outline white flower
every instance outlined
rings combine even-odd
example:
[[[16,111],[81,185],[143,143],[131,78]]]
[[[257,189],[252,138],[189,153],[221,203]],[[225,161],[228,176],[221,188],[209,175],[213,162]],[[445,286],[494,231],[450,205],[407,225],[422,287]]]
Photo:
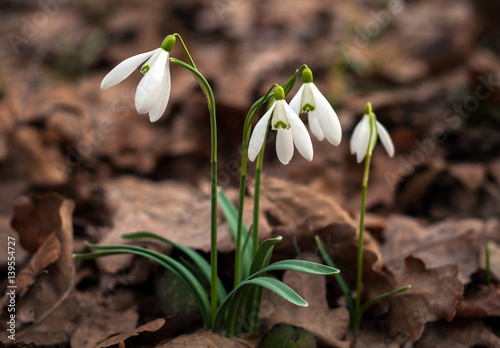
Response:
[[[126,78],[142,63],[147,60],[140,70],[144,75],[137,88],[135,96],[135,105],[138,113],[142,114],[149,113],[150,121],[155,123],[163,114],[169,101],[171,86],[169,63],[169,52],[162,43],[162,47],[156,49],[152,51],[133,56],[125,60],[119,64],[105,76],[101,84],[101,89],[104,90],[114,86],[122,81]],[[167,37],[164,42],[165,43],[169,37]],[[173,47],[172,43],[169,48]],[[175,38],[172,42],[175,43]]]
[[[320,142],[325,138],[332,144],[336,146],[340,143],[342,135],[341,125],[335,112],[326,98],[321,93],[312,81],[311,82],[303,83],[297,93],[290,102],[290,106],[297,114],[301,112],[308,112],[309,125],[312,132]]]
[[[278,99],[272,105],[268,111],[263,116],[256,125],[249,142],[248,156],[251,161],[255,160],[263,145],[269,121],[272,115],[271,124],[273,130],[277,130],[276,149],[278,158],[283,164],[287,165],[293,156],[294,150],[294,144],[303,157],[309,161],[313,160],[313,149],[311,140],[305,126],[298,116],[290,107],[284,99]]]
[[[354,129],[350,142],[350,146],[351,154],[356,154],[356,158],[358,163],[362,161],[366,155],[368,148],[368,144],[370,136],[370,117],[368,114],[364,114],[364,116]],[[381,138],[380,139],[389,156],[393,158],[395,151],[394,146],[390,136],[387,130],[380,122],[376,120],[376,132],[373,133],[370,147],[372,150],[375,145],[377,138]]]

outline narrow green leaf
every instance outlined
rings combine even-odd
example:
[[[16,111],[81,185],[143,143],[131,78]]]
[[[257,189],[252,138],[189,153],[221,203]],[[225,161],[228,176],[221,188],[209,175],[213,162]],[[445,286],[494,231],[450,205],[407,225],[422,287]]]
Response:
[[[267,239],[261,243],[255,255],[250,268],[250,274],[253,274],[265,267],[268,266],[272,256],[274,245],[282,241],[282,236],[278,236],[274,238]]]
[[[159,240],[163,242],[171,245],[183,252],[187,256],[191,259],[194,264],[198,267],[210,285],[211,279],[211,267],[209,263],[202,256],[192,249],[181,244],[170,240],[153,233],[144,231],[139,232],[131,233],[122,235],[122,238],[127,239],[136,239],[149,238]],[[218,287],[218,297],[219,303],[223,301],[227,295],[227,293],[220,279],[218,277],[217,281]]]
[[[227,222],[233,235],[235,242],[237,238],[238,216],[238,212],[236,208],[220,188],[218,191],[218,200]],[[253,242],[250,236],[248,228],[242,223],[242,239],[249,242],[246,242],[242,251],[242,278],[245,279],[250,272],[250,266],[252,263],[252,258]]]
[[[76,258],[94,258],[118,254],[134,254],[148,258],[156,262],[171,271],[181,279],[191,291],[197,304],[200,309],[203,319],[207,326],[211,325],[212,321],[210,313],[210,304],[207,295],[198,280],[178,261],[170,257],[154,251],[140,247],[123,245],[119,246],[101,246],[85,243],[90,248],[98,250],[105,250],[105,252],[98,253],[82,254],[75,255]]]
[[[278,270],[290,270],[302,272],[311,274],[324,275],[332,275],[336,274],[340,272],[338,269],[325,265],[314,262],[303,260],[282,260],[274,263],[250,275],[252,278],[257,276],[265,272],[273,271]]]

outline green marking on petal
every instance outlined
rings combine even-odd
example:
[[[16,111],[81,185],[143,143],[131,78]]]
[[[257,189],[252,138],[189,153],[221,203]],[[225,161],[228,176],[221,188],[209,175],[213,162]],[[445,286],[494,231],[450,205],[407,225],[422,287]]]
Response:
[[[301,112],[310,112],[315,110],[315,106],[308,103],[307,103],[303,105],[301,109]]]
[[[141,69],[141,73],[145,74],[150,70],[150,66],[148,65],[144,65]]]
[[[289,125],[288,125],[284,122],[280,120],[274,124],[273,127],[274,130],[281,128],[280,127],[284,129],[288,129],[289,127]]]

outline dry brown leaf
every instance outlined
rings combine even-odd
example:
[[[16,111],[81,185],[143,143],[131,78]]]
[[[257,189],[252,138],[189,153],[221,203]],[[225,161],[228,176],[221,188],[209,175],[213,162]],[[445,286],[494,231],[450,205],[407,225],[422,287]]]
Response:
[[[301,327],[309,331],[322,341],[333,347],[345,348],[349,347],[349,343],[342,340],[346,332],[349,325],[349,315],[348,310],[344,307],[329,309],[326,297],[326,282],[325,277],[299,272],[286,271],[283,277],[283,282],[289,286],[299,294],[302,298],[308,302],[308,307],[300,307],[292,304],[275,294],[265,290],[261,306],[261,315],[265,320],[267,330],[279,323],[286,323],[295,326]],[[318,258],[308,253],[303,259],[314,262],[321,262]]]
[[[178,326],[178,322],[174,317],[170,317],[166,319],[160,318],[140,326],[129,332],[119,334],[111,337],[99,343],[99,347],[108,347],[114,345],[118,345],[121,341],[125,342],[127,347],[127,343],[126,341],[133,337],[137,342],[137,339],[144,343],[145,340],[141,338],[146,335],[143,334],[147,332],[151,333],[156,332],[162,328],[169,326],[169,330],[173,333]]]
[[[157,345],[156,348],[183,348],[187,347],[198,348],[217,348],[221,347],[234,348],[256,348],[258,341],[254,339],[252,340],[239,337],[229,338],[225,337],[218,333],[214,333],[209,330],[201,330],[192,334],[181,335],[167,343]]]
[[[112,229],[107,232],[100,244],[107,245],[123,244],[127,241],[121,238],[122,234],[140,231],[149,231],[189,247],[206,251],[210,251],[210,199],[194,187],[176,182],[166,182],[156,183],[131,177],[123,177],[107,183],[106,188],[108,204],[114,207],[115,212]],[[95,260],[102,271],[112,273],[125,268],[131,261],[131,255],[118,255]],[[228,251],[235,247],[228,229],[220,228],[218,235],[218,250]]]
[[[73,254],[73,236],[72,215],[74,208],[73,203],[54,193],[49,193],[44,195],[34,195],[18,202],[25,202],[17,206],[17,211],[30,212],[39,219],[25,221],[34,225],[25,231],[36,233],[40,231],[50,230],[54,231],[61,246],[61,251],[57,260],[46,268],[46,272],[39,276],[36,281],[29,289],[25,296],[18,302],[16,310],[18,323],[26,325],[16,334],[16,339],[21,342],[34,342],[38,344],[57,344],[67,341],[74,329],[73,320],[77,314],[75,310],[77,306],[76,299],[73,294],[75,277]],[[21,237],[24,232],[24,227],[19,230]]]
[[[472,285],[465,289],[464,297],[464,301],[458,306],[456,316],[459,317],[466,317],[479,318],[495,316],[496,317],[500,316],[500,289],[495,285],[491,285],[487,286],[483,285]]]
[[[46,267],[54,262],[59,258],[61,251],[61,245],[57,237],[55,232],[52,232],[45,240],[30,260],[28,264],[21,269],[16,279],[16,283],[18,287],[19,295],[21,298],[27,292],[29,287],[35,282],[37,278]]]
[[[91,316],[83,318],[79,321],[75,332],[71,337],[71,347],[101,347],[99,343],[111,335],[133,330],[136,327],[139,316],[136,307],[132,307],[125,310],[119,310],[106,307],[101,309],[97,313],[93,312]]]
[[[458,265],[448,265],[432,268],[427,268],[421,259],[410,256],[405,259],[403,268],[394,274],[397,280],[396,288],[411,284],[412,288],[383,300],[389,302],[390,310],[381,320],[389,329],[392,335],[401,335],[415,341],[422,335],[426,323],[443,319],[450,321],[454,318],[457,307],[463,298],[463,286],[458,277]]]
[[[446,221],[425,227],[421,225],[418,220],[403,216],[392,215],[389,219],[389,225],[384,234],[385,243],[381,246],[381,250],[389,266],[396,266],[400,264],[402,259],[410,254],[423,260],[427,267],[435,267],[455,262],[459,267],[459,279],[464,283],[468,283],[471,275],[478,270],[485,229],[484,223],[480,220],[470,219],[455,221]]]

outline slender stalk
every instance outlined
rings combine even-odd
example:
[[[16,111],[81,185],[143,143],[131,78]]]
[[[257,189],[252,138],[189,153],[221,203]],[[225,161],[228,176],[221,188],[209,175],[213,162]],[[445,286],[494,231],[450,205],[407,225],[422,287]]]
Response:
[[[244,198],[246,185],[248,148],[251,129],[251,124],[259,109],[262,107],[263,103],[274,95],[271,91],[278,85],[274,84],[267,92],[265,96],[256,101],[250,109],[245,120],[244,128],[243,132],[242,151],[241,171],[240,178],[238,212],[236,239],[235,264],[234,286],[237,286],[241,281],[242,241],[243,210],[244,204]]]
[[[189,61],[191,65],[191,66],[197,70],[196,66],[188,50],[181,37],[178,33],[174,33],[173,36],[179,39],[180,42],[186,55],[187,56]]]
[[[354,325],[355,327],[359,327],[361,320],[362,317],[365,311],[372,305],[377,301],[407,290],[411,288],[411,285],[407,285],[398,289],[387,292],[380,295],[364,303],[361,307],[354,320]]]
[[[369,171],[373,148],[372,139],[377,137],[376,130],[376,121],[375,117],[371,112],[370,117],[370,133],[367,152],[365,160],[365,164],[362,185],[362,192],[361,205],[359,229],[357,263],[357,277],[356,288],[355,313],[355,318],[360,317],[361,296],[363,285],[362,279],[363,267],[363,242],[364,220],[366,204],[366,194],[368,185]],[[356,328],[360,325],[360,320],[355,320],[353,324]]]
[[[210,258],[211,262],[211,312],[213,318],[217,309],[217,252],[217,134],[216,111],[214,94],[209,84],[202,74],[193,66],[189,65],[184,62],[171,57],[171,61],[181,66],[191,72],[198,81],[202,90],[206,96],[210,115],[211,141],[211,254]],[[187,54],[192,62],[188,52]]]
[[[265,146],[265,141],[258,156],[256,167],[255,178],[254,197],[253,220],[253,255],[255,255],[257,251],[259,243],[259,217],[260,195],[260,190],[261,176],[263,161]]]

